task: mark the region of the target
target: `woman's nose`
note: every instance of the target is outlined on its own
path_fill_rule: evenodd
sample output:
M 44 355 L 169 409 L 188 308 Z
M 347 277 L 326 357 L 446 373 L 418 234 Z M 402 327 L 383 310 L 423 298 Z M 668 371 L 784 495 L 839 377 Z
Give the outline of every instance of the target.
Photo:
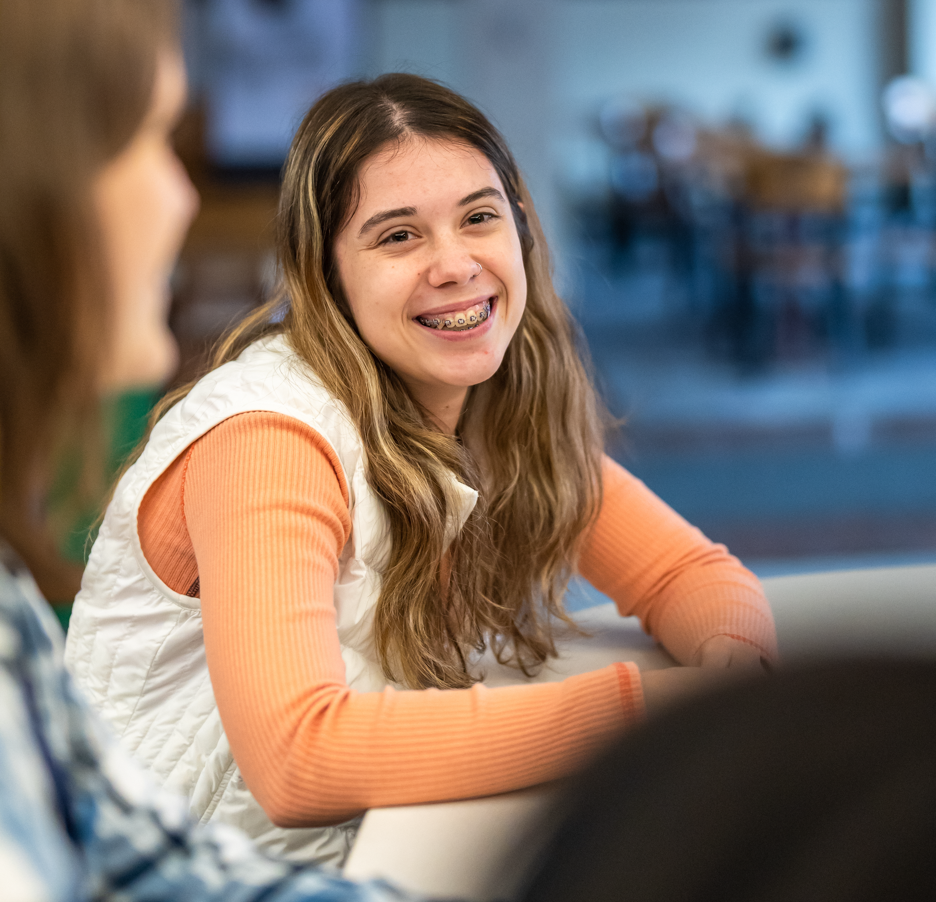
M 433 256 L 427 273 L 430 283 L 435 287 L 442 287 L 446 285 L 465 285 L 480 271 L 480 266 L 473 258 L 466 247 L 459 241 L 453 240 L 438 243 L 433 249 Z

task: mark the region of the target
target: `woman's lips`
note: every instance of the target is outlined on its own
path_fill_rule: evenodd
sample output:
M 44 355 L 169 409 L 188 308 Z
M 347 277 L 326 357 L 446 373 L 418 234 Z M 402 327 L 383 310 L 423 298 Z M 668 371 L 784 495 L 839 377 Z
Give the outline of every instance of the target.
M 456 323 L 450 327 L 444 327 L 444 324 L 438 327 L 422 322 L 426 317 L 422 316 L 414 318 L 414 322 L 432 335 L 441 339 L 455 342 L 468 340 L 485 335 L 493 325 L 499 306 L 498 296 L 493 296 L 484 303 L 486 314 L 473 324 L 469 323 L 461 327 Z M 437 317 L 428 317 L 429 320 Z M 452 318 L 450 313 L 447 318 Z
M 476 328 L 489 319 L 496 296 L 492 296 L 481 301 L 463 308 L 450 308 L 440 312 L 425 314 L 415 317 L 416 321 L 430 329 L 449 332 L 470 331 Z

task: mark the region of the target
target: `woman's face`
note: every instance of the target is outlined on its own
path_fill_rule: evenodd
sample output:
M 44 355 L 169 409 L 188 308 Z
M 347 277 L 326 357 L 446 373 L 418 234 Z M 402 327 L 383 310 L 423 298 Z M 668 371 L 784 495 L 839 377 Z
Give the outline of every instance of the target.
M 99 220 L 113 299 L 111 348 L 102 374 L 103 390 L 158 384 L 172 372 L 177 360 L 177 347 L 167 325 L 170 275 L 187 229 L 197 209 L 199 198 L 172 146 L 172 134 L 185 104 L 186 82 L 182 60 L 179 54 L 166 51 L 160 55 L 150 110 L 136 134 L 118 156 L 105 165 L 92 189 Z
M 520 241 L 504 186 L 490 161 L 475 148 L 449 141 L 416 138 L 373 155 L 360 172 L 360 203 L 337 238 L 334 249 L 341 283 L 359 333 L 374 353 L 400 376 L 413 395 L 447 431 L 454 431 L 469 387 L 485 381 L 496 373 L 525 309 L 527 286 Z

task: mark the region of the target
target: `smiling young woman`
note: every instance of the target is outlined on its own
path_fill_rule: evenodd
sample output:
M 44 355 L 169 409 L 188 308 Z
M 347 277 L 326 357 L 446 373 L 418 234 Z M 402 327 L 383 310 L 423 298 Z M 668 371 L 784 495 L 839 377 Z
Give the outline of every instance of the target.
M 230 334 L 204 377 L 166 399 L 145 448 L 118 485 L 92 554 L 70 628 L 68 658 L 77 676 L 127 743 L 168 784 L 188 793 L 196 817 L 236 822 L 277 853 L 340 862 L 353 837 L 357 816 L 368 807 L 464 798 L 512 790 L 561 776 L 666 696 L 698 684 L 707 668 L 756 666 L 776 653 L 772 617 L 757 580 L 720 546 L 712 544 L 603 453 L 598 401 L 576 349 L 573 322 L 551 283 L 547 247 L 528 193 L 503 138 L 465 98 L 427 79 L 399 74 L 334 88 L 317 102 L 298 129 L 284 173 L 279 223 L 280 293 Z M 484 649 L 530 673 L 554 655 L 565 587 L 575 571 L 612 597 L 623 615 L 635 615 L 684 667 L 641 675 L 627 662 L 558 683 L 487 689 L 477 663 Z
M 527 287 L 521 243 L 506 194 L 496 169 L 478 149 L 443 139 L 416 138 L 377 154 L 363 166 L 360 175 L 360 201 L 335 242 L 334 251 L 340 283 L 358 331 L 372 352 L 403 381 L 410 393 L 443 431 L 454 435 L 470 387 L 484 383 L 496 373 L 520 323 L 526 304 Z

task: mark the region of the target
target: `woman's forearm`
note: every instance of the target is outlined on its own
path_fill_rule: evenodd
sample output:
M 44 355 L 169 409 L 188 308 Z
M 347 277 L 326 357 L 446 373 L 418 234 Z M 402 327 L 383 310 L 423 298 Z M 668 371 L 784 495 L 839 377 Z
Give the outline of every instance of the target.
M 680 663 L 691 663 L 703 642 L 716 635 L 728 635 L 756 646 L 770 660 L 776 656 L 776 635 L 769 605 L 757 578 L 722 546 L 711 542 L 617 463 L 606 457 L 603 465 L 604 497 L 599 517 L 586 538 L 579 564 L 580 573 L 593 585 L 613 599 L 622 615 L 638 615 L 644 626 Z

